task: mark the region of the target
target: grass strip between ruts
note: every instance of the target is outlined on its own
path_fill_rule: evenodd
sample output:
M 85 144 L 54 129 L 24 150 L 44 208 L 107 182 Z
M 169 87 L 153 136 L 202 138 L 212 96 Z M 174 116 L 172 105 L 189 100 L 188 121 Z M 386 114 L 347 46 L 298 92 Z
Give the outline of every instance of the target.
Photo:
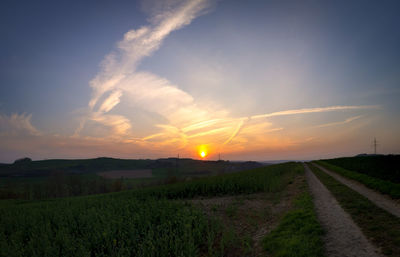
M 288 212 L 282 219 L 278 227 L 266 236 L 263 240 L 264 249 L 273 256 L 278 257 L 288 256 L 311 257 L 316 256 L 320 257 L 324 255 L 322 236 L 324 232 L 316 216 L 311 194 L 309 193 L 308 188 L 294 200 L 294 209 Z
M 357 224 L 370 241 L 374 243 L 377 247 L 381 248 L 383 254 L 390 256 L 400 256 L 400 219 L 378 207 L 362 195 L 339 182 L 332 177 L 313 165 L 309 165 L 313 172 L 335 197 L 344 210 L 350 214 L 352 218 Z

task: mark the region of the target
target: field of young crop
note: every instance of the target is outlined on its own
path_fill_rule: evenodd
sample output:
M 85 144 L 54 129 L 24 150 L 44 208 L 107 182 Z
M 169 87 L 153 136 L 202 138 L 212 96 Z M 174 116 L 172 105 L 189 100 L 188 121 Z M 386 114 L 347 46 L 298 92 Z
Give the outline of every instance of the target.
M 137 160 L 105 158 L 74 160 L 51 160 L 33 161 L 28 158 L 16 160 L 13 164 L 0 164 L 0 199 L 15 199 L 38 200 L 60 197 L 80 196 L 94 194 L 114 192 L 153 185 L 169 184 L 194 178 L 225 174 L 262 167 L 263 164 L 255 162 L 205 161 L 190 159 L 171 158 L 152 160 Z
M 348 178 L 353 179 L 362 183 L 368 187 L 375 190 L 388 195 L 395 199 L 400 199 L 400 184 L 370 176 L 365 174 L 350 170 L 345 169 L 341 167 L 333 165 L 329 162 L 323 161 L 317 161 L 317 163 L 323 166 L 328 169 Z
M 348 170 L 354 171 L 373 177 L 393 182 L 394 183 L 400 183 L 400 155 L 378 155 L 374 156 L 366 156 L 348 157 L 322 160 L 330 164 L 341 167 Z
M 42 201 L 32 201 L 10 200 L 0 201 L 0 256 L 188 256 L 224 256 L 225 235 L 222 226 L 217 221 L 207 216 L 198 208 L 179 199 L 201 196 L 233 195 L 260 192 L 282 191 L 288 184 L 292 183 L 295 176 L 303 172 L 302 166 L 295 163 L 289 163 L 260 168 L 254 170 L 200 179 L 166 186 L 101 195 L 82 197 L 57 199 Z
M 126 194 L 132 194 L 136 197 L 146 197 L 151 196 L 159 198 L 168 198 L 172 199 L 183 198 L 190 198 L 198 196 L 210 196 L 229 195 L 253 193 L 262 191 L 266 192 L 270 192 L 282 190 L 292 179 L 295 174 L 303 173 L 303 167 L 297 163 L 284 163 L 286 164 L 281 164 L 258 168 L 252 170 L 210 177 L 194 179 L 192 181 L 177 183 L 172 185 L 168 185 L 127 192 Z M 126 195 L 123 191 L 120 195 Z

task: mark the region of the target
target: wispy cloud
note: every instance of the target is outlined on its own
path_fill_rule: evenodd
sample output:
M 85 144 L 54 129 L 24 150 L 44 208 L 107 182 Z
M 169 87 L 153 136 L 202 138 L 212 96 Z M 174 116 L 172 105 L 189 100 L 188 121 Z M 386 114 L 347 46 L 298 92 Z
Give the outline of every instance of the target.
M 120 90 L 114 90 L 109 96 L 109 97 L 104 100 L 102 104 L 99 108 L 99 112 L 102 113 L 108 112 L 116 106 L 120 102 L 120 98 L 122 95 L 122 91 Z
M 161 4 L 153 1 L 154 7 L 151 11 L 150 25 L 126 32 L 123 39 L 117 45 L 117 49 L 105 57 L 101 65 L 101 71 L 89 82 L 92 89 L 92 96 L 89 102 L 89 109 L 96 115 L 90 115 L 86 118 L 108 126 L 118 126 L 123 123 L 126 132 L 128 128 L 129 119 L 120 115 L 112 117 L 112 122 L 108 122 L 111 117 L 101 117 L 110 111 L 121 102 L 121 97 L 123 96 L 136 103 L 143 109 L 160 114 L 168 119 L 176 121 L 184 112 L 200 116 L 203 112 L 195 105 L 191 96 L 171 83 L 167 79 L 161 78 L 154 74 L 147 72 L 137 71 L 137 67 L 142 59 L 149 56 L 159 48 L 166 37 L 172 32 L 190 24 L 193 19 L 202 14 L 212 5 L 210 0 L 191 0 L 189 1 L 165 1 Z M 83 121 L 74 135 L 78 135 L 85 125 Z M 117 128 L 113 128 L 117 132 L 122 132 Z M 108 97 L 103 96 L 109 93 Z
M 115 138 L 121 138 L 127 135 L 128 135 L 130 128 L 131 130 L 131 125 L 128 119 L 121 115 L 113 115 L 107 114 L 105 115 L 101 113 L 93 113 L 93 114 L 90 118 L 92 119 L 91 120 L 95 121 L 107 127 L 111 127 L 111 130 L 108 137 Z
M 362 105 L 360 106 L 334 106 L 313 108 L 309 108 L 295 109 L 283 111 L 269 113 L 258 115 L 251 116 L 247 118 L 246 117 L 238 118 L 237 121 L 237 127 L 228 139 L 224 143 L 224 145 L 230 143 L 240 132 L 243 126 L 249 123 L 249 121 L 265 118 L 268 118 L 280 116 L 295 115 L 315 113 L 328 112 L 338 111 L 353 110 L 378 109 L 382 108 L 377 105 Z M 320 125 L 319 127 L 323 127 L 336 125 L 348 123 L 361 117 L 362 115 L 350 118 L 342 122 L 338 122 Z M 273 129 L 269 131 L 275 131 L 283 129 L 281 128 L 279 129 Z
M 143 59 L 152 55 L 156 50 L 160 48 L 165 38 L 173 32 L 189 24 L 197 17 L 205 13 L 212 4 L 211 0 L 167 0 L 165 1 L 150 1 L 144 8 L 150 14 L 149 25 L 126 33 L 113 52 L 106 56 L 101 65 L 101 71 L 89 82 L 92 89 L 92 95 L 88 104 L 89 112 L 86 116 L 86 120 L 109 128 L 103 138 L 111 138 L 119 142 L 132 143 L 152 149 L 167 147 L 183 148 L 187 146 L 210 141 L 217 147 L 231 147 L 246 142 L 258 142 L 260 146 L 267 143 L 271 143 L 272 139 L 262 139 L 266 134 L 278 132 L 285 129 L 266 120 L 272 117 L 327 112 L 372 109 L 379 109 L 379 106 L 335 106 L 289 110 L 235 118 L 227 111 L 215 105 L 202 106 L 192 96 L 167 79 L 147 71 L 139 71 L 139 64 Z M 125 115 L 118 114 L 115 107 L 125 102 L 132 103 L 141 110 L 158 115 L 160 119 L 152 124 L 152 132 L 144 133 L 139 137 L 136 130 L 141 128 L 132 125 L 132 121 Z M 84 120 L 74 134 L 76 138 L 86 125 Z M 281 142 L 286 142 L 286 145 L 293 144 L 292 140 L 281 138 Z
M 241 129 L 244 123 L 244 122 L 243 118 L 242 120 L 240 120 L 236 128 L 229 138 L 223 143 L 225 145 L 229 143 L 235 136 L 237 136 Z
M 251 116 L 250 118 L 252 119 L 267 118 L 277 116 L 293 115 L 298 114 L 316 113 L 327 112 L 337 111 L 348 110 L 353 110 L 374 109 L 380 109 L 381 107 L 377 105 L 361 105 L 359 106 L 334 106 L 326 107 L 310 108 L 298 109 L 282 111 L 264 114 Z
M 363 115 L 359 115 L 359 116 L 350 117 L 350 118 L 343 120 L 345 121 L 334 122 L 323 124 L 315 126 L 316 128 L 320 128 L 332 126 L 341 125 L 349 123 L 355 120 L 359 119 L 364 116 Z
M 40 131 L 31 124 L 32 113 L 28 115 L 24 113 L 20 114 L 15 113 L 9 116 L 2 114 L 0 114 L 0 135 L 4 136 L 11 135 L 30 135 L 37 136 L 41 135 Z
M 156 137 L 159 143 L 162 139 L 169 138 L 170 142 L 172 137 L 179 138 L 188 142 L 193 139 L 199 137 L 204 141 L 207 141 L 206 135 L 212 135 L 212 142 L 220 148 L 229 145 L 231 149 L 236 147 L 240 142 L 243 146 L 247 143 L 251 142 L 251 147 L 266 145 L 271 145 L 271 139 L 267 137 L 268 134 L 284 130 L 284 128 L 275 126 L 273 123 L 265 121 L 265 119 L 281 116 L 296 115 L 300 115 L 326 112 L 349 111 L 376 109 L 380 109 L 380 106 L 373 105 L 369 106 L 334 106 L 300 109 L 295 109 L 269 113 L 247 117 L 234 118 L 230 118 L 225 115 L 218 118 L 210 119 L 190 124 L 182 128 L 176 127 L 172 130 L 171 126 L 165 127 L 164 131 L 143 138 L 143 141 L 151 140 L 154 141 Z M 285 138 L 281 138 L 281 145 L 297 145 L 297 142 L 304 142 L 299 140 L 295 141 Z M 348 119 L 343 122 L 324 124 L 324 126 L 329 126 L 341 123 L 348 123 L 361 117 L 363 115 L 359 115 Z M 278 143 L 274 141 L 276 147 Z

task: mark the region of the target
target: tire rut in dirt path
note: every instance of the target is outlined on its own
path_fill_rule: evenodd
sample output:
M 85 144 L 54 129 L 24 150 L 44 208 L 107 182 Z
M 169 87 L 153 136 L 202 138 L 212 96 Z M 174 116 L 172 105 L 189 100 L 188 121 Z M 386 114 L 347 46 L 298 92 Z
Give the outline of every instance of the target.
M 358 182 L 344 177 L 323 167 L 320 165 L 313 163 L 313 165 L 317 167 L 324 172 L 331 176 L 338 181 L 343 184 L 347 186 L 367 198 L 377 206 L 387 211 L 395 216 L 400 218 L 400 205 L 388 197 L 380 193 L 368 188 L 364 185 Z
M 328 257 L 334 256 L 335 257 L 364 257 L 381 256 L 378 249 L 369 242 L 363 234 L 360 229 L 353 221 L 349 215 L 342 209 L 336 200 L 328 190 L 311 171 L 307 165 L 303 163 L 306 173 L 307 182 L 308 182 L 313 199 L 318 218 L 326 233 L 324 238 L 326 253 Z

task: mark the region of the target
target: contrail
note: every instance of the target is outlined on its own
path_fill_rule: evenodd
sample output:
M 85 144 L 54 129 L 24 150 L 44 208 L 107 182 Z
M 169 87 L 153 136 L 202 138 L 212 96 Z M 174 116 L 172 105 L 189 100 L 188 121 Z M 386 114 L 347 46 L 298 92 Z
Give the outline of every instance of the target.
M 225 145 L 232 141 L 239 133 L 245 121 L 257 119 L 274 117 L 281 116 L 301 114 L 316 113 L 335 111 L 346 110 L 351 110 L 374 109 L 381 109 L 380 105 L 362 105 L 358 106 L 335 106 L 323 107 L 311 108 L 295 109 L 283 111 L 275 112 L 264 114 L 251 116 L 247 118 L 246 117 L 238 118 L 240 121 L 237 127 L 229 139 L 222 144 Z M 361 117 L 362 116 L 358 116 L 345 120 L 346 123 L 350 122 Z
M 238 135 L 244 123 L 245 119 L 241 119 L 235 130 L 230 137 L 231 138 L 229 138 L 222 144 L 224 145 L 228 144 L 230 141 Z
M 312 108 L 296 109 L 283 111 L 264 114 L 251 116 L 250 119 L 255 119 L 272 117 L 276 116 L 293 115 L 298 114 L 315 113 L 326 112 L 344 110 L 350 110 L 371 109 L 378 109 L 382 108 L 378 105 L 363 105 L 359 106 L 336 106 L 324 107 Z

